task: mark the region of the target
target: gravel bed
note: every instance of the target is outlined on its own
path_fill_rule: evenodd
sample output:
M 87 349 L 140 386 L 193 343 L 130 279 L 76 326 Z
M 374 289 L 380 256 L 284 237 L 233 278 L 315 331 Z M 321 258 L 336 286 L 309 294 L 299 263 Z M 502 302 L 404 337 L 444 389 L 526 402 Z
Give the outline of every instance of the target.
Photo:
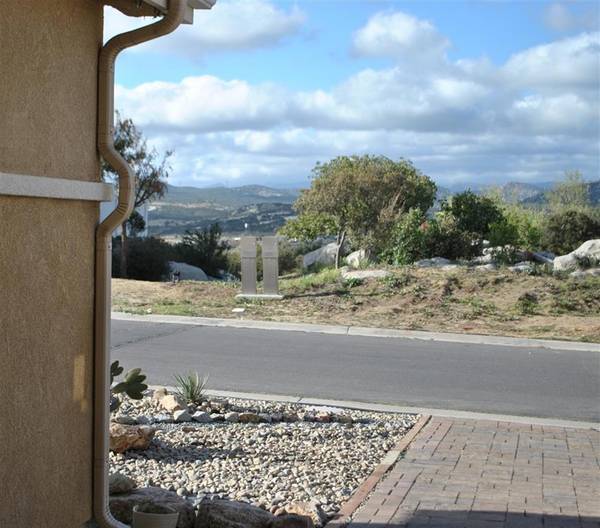
M 373 470 L 383 457 L 415 423 L 419 416 L 406 414 L 380 413 L 305 406 L 296 404 L 234 399 L 213 399 L 199 408 L 191 406 L 190 413 L 200 410 L 209 412 L 213 420 L 209 423 L 172 423 L 172 416 L 153 398 L 147 397 L 139 401 L 125 401 L 115 416 L 116 421 L 152 424 L 158 430 L 151 445 L 146 451 L 128 451 L 123 454 L 110 453 L 111 471 L 118 471 L 130 477 L 140 486 L 157 486 L 174 491 L 197 504 L 205 497 L 225 498 L 252 503 L 273 512 L 283 505 L 297 501 L 316 501 L 328 515 L 334 514 Z M 264 423 L 231 423 L 223 421 L 226 413 L 256 413 Z

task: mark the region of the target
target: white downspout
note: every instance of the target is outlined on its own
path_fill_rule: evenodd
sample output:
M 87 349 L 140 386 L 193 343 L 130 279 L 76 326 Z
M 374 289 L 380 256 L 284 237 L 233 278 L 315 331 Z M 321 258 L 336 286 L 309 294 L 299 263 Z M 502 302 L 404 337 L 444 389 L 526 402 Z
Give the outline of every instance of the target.
M 183 21 L 187 4 L 186 0 L 169 0 L 168 10 L 164 18 L 153 24 L 115 36 L 102 49 L 99 56 L 98 125 L 98 135 L 97 142 L 99 153 L 118 175 L 119 183 L 118 207 L 97 227 L 96 236 L 95 301 L 94 370 L 94 460 L 93 483 L 93 507 L 95 520 L 101 528 L 129 528 L 124 524 L 115 520 L 109 512 L 108 501 L 109 400 L 110 384 L 109 362 L 110 354 L 111 267 L 112 232 L 128 218 L 133 209 L 135 193 L 135 174 L 114 147 L 114 72 L 117 55 L 126 48 L 163 36 L 175 30 Z

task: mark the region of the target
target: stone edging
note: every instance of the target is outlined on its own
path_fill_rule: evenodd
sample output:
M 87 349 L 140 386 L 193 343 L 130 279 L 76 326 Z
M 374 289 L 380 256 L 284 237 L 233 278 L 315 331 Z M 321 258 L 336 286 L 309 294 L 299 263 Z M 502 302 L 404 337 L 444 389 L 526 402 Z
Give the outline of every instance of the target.
M 422 415 L 409 432 L 403 437 L 393 449 L 388 452 L 380 463 L 373 471 L 369 477 L 361 484 L 346 503 L 343 504 L 336 517 L 326 524 L 325 528 L 343 528 L 348 524 L 353 513 L 360 507 L 383 477 L 396 463 L 401 455 L 429 421 L 432 415 Z

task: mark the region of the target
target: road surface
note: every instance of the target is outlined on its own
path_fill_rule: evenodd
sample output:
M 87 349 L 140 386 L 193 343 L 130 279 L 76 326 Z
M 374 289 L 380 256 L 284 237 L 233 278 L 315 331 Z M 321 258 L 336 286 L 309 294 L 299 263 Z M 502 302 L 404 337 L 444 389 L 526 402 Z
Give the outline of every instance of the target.
M 600 422 L 600 353 L 503 346 L 439 342 L 397 338 L 378 338 L 271 330 L 208 327 L 162 323 L 112 320 L 112 356 L 127 367 L 143 367 L 151 384 L 173 385 L 173 374 L 194 371 L 210 375 L 210 388 L 243 392 L 265 393 L 443 409 Z

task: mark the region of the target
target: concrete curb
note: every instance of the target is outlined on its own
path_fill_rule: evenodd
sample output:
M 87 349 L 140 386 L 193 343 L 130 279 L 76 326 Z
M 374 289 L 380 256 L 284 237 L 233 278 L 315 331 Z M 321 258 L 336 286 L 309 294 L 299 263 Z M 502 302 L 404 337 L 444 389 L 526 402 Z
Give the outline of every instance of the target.
M 579 428 L 600 430 L 600 422 L 593 422 L 577 421 L 549 418 L 499 414 L 443 409 L 438 409 L 354 401 L 317 398 L 292 395 L 282 395 L 263 393 L 252 393 L 224 390 L 211 389 L 204 391 L 208 396 L 299 404 L 315 406 L 334 407 L 372 412 L 387 412 L 392 413 L 428 415 L 445 418 L 462 419 L 487 420 L 502 422 L 509 422 L 532 425 L 572 428 Z M 160 387 L 165 387 L 172 392 L 175 387 L 162 385 L 150 385 L 149 389 L 156 389 Z
M 361 485 L 357 489 L 347 502 L 343 504 L 336 517 L 325 525 L 326 528 L 341 528 L 347 525 L 355 511 L 360 507 L 381 480 L 384 475 L 394 466 L 402 454 L 407 449 L 410 444 L 430 420 L 431 416 L 427 415 L 422 415 L 417 422 L 411 429 L 398 443 L 392 450 L 388 451 L 380 463 Z
M 395 338 L 480 345 L 489 345 L 528 348 L 538 348 L 563 351 L 579 351 L 600 353 L 600 344 L 590 343 L 495 336 L 418 331 L 336 325 L 328 325 L 236 319 L 159 315 L 140 315 L 118 312 L 112 312 L 111 317 L 115 320 L 213 327 L 287 331 L 380 338 Z

